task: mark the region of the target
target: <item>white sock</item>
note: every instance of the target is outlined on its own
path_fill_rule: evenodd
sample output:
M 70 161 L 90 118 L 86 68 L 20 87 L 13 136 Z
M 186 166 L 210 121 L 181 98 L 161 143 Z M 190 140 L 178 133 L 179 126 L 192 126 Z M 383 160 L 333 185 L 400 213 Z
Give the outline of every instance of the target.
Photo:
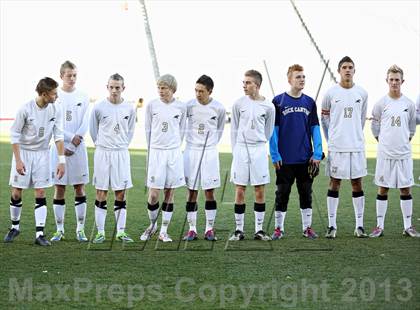
M 153 210 L 149 210 L 148 208 L 148 214 L 150 221 L 150 228 L 154 228 L 152 227 L 154 223 L 154 226 L 158 225 L 157 224 L 157 218 L 159 209 Z
M 102 206 L 105 208 L 100 208 L 97 206 L 95 206 L 95 220 L 98 232 L 98 233 L 105 234 L 105 229 L 104 231 L 105 226 L 105 222 L 107 214 L 106 204 Z
M 162 211 L 162 222 L 160 231 L 161 235 L 163 233 L 167 233 L 167 230 L 170 223 L 173 212 Z
M 214 209 L 210 210 L 205 210 L 206 218 L 206 225 L 205 232 L 209 231 L 209 230 L 213 229 L 215 221 L 216 213 L 217 213 L 217 209 Z
M 191 230 L 195 232 L 197 232 L 196 226 L 197 216 L 197 211 L 193 211 L 191 212 L 187 212 L 187 220 L 189 224 L 189 230 Z
M 377 227 L 384 229 L 384 223 L 386 212 L 387 212 L 388 200 L 381 200 L 377 199 L 376 201 L 376 205 L 377 223 Z
M 362 191 L 362 196 L 352 198 L 355 216 L 355 228 L 361 227 L 365 227 L 363 225 L 364 208 L 365 202 L 365 198 Z
M 114 206 L 114 212 L 115 217 L 117 226 L 117 234 L 122 233 L 124 233 L 126 224 L 126 219 L 127 211 L 125 206 L 117 210 L 115 210 L 118 207 Z
M 254 211 L 255 219 L 255 232 L 257 232 L 261 230 L 263 230 L 263 226 L 265 214 L 265 211 L 260 212 Z
M 75 207 L 76 221 L 77 225 L 76 232 L 85 230 L 84 229 L 84 228 L 86 217 L 86 212 L 87 206 L 86 202 L 80 202 L 76 200 L 75 203 Z
M 10 216 L 12 223 L 12 224 L 11 228 L 14 229 L 18 230 L 20 229 L 20 225 L 19 224 L 21 215 L 22 205 L 22 201 L 19 199 L 18 201 L 10 202 Z
M 57 204 L 55 198 L 54 201 L 53 207 L 55 219 L 56 227 L 57 231 L 61 231 L 64 232 L 64 227 L 65 209 L 65 204 Z
M 235 213 L 236 230 L 239 230 L 243 232 L 244 230 L 244 213 L 240 214 Z
M 304 231 L 309 227 L 311 227 L 312 223 L 312 208 L 308 208 L 304 209 L 300 209 L 301 213 L 302 225 L 302 230 Z
M 339 202 L 339 198 L 332 197 L 328 196 L 327 198 L 328 218 L 328 222 L 329 222 L 328 226 L 331 227 L 337 228 L 336 218 L 337 216 L 337 210 Z
M 40 227 L 44 228 L 45 226 L 47 214 L 47 209 L 46 205 L 42 205 L 34 210 L 35 216 L 36 228 Z M 37 231 L 36 233 L 36 237 L 38 237 L 41 235 L 43 235 L 43 231 Z
M 284 231 L 284 224 L 287 211 L 275 211 L 275 228 L 279 227 L 281 231 Z
M 403 217 L 404 227 L 404 231 L 412 226 L 411 220 L 412 216 L 412 199 L 407 199 L 405 200 L 401 199 L 400 201 L 400 205 Z M 407 197 L 405 196 L 400 196 L 403 197 Z

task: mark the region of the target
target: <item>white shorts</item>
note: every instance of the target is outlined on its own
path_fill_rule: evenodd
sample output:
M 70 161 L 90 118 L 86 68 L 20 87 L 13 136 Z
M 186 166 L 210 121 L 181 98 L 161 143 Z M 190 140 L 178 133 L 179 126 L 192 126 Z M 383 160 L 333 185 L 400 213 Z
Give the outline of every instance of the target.
M 12 161 L 9 184 L 10 186 L 23 189 L 32 188 L 38 189 L 39 188 L 47 188 L 52 186 L 51 172 L 50 167 L 50 155 L 49 150 L 37 151 L 31 151 L 20 149 L 20 157 L 24 164 L 26 170 L 25 175 L 20 175 L 16 170 L 16 163 L 14 155 Z
M 329 176 L 338 179 L 356 179 L 367 175 L 367 164 L 365 154 L 365 152 L 328 152 L 328 155 L 325 172 L 326 176 Z
M 219 156 L 218 152 L 216 148 L 205 149 L 204 154 L 202 149 L 196 149 L 186 148 L 184 152 L 184 167 L 185 181 L 187 185 L 188 189 L 198 190 L 200 186 L 203 190 L 212 189 L 220 187 L 220 179 Z M 202 157 L 200 170 L 198 172 L 198 169 L 201 157 Z M 198 175 L 198 180 L 196 181 L 197 173 Z
M 183 156 L 180 148 L 166 150 L 150 148 L 148 156 L 149 156 L 148 163 L 149 164 L 147 174 L 147 187 L 156 189 L 175 188 L 185 185 L 183 162 Z
M 231 182 L 237 185 L 244 185 L 242 186 L 250 185 L 254 186 L 258 185 L 262 185 L 270 183 L 270 175 L 269 170 L 267 149 L 265 144 L 254 146 L 256 145 L 246 147 L 245 145 L 236 144 L 233 154 L 233 159 L 231 169 Z
M 127 189 L 132 187 L 130 163 L 130 156 L 128 150 L 107 150 L 100 148 L 96 148 L 94 155 L 94 167 L 93 182 L 92 182 L 96 189 L 106 191 L 110 188 L 114 191 Z
M 75 150 L 74 154 L 70 156 L 66 156 L 65 173 L 61 179 L 56 178 L 55 172 L 58 162 L 58 158 L 56 146 L 52 145 L 50 150 L 51 160 L 51 166 L 52 176 L 54 184 L 59 185 L 66 185 L 89 184 L 89 176 L 88 161 L 87 150 L 85 144 L 81 143 Z
M 377 158 L 376 164 L 375 175 L 375 179 L 374 181 L 377 186 L 389 188 L 405 188 L 410 187 L 414 185 L 413 168 L 413 161 L 411 158 L 403 159 L 385 159 Z

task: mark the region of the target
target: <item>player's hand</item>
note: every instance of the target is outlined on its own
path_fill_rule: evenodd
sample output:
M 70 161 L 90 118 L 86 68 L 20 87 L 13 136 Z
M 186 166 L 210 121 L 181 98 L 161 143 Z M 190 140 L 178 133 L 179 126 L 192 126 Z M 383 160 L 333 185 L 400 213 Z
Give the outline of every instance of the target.
M 76 147 L 79 146 L 83 138 L 83 137 L 79 135 L 75 135 L 72 140 L 72 142 L 71 140 L 72 144 L 76 146 Z
M 63 176 L 65 172 L 65 164 L 58 164 L 57 167 L 56 175 L 58 179 L 61 179 Z
M 280 170 L 282 163 L 282 161 L 278 161 L 278 162 L 273 163 L 273 165 L 276 170 Z
M 68 149 L 65 149 L 64 151 L 64 155 L 67 156 L 71 156 L 75 153 L 74 152 Z
M 25 165 L 24 165 L 23 161 L 19 160 L 20 161 L 16 161 L 16 171 L 21 175 L 25 175 L 26 171 Z
M 316 165 L 318 167 L 319 167 L 320 161 L 321 160 L 317 160 L 312 158 L 310 161 L 310 163 Z

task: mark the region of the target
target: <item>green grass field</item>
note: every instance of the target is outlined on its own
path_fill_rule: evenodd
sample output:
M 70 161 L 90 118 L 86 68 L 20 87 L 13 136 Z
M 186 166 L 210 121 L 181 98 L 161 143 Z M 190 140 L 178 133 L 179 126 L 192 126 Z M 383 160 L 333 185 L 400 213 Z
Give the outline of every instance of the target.
M 252 240 L 254 222 L 252 190 L 248 191 L 246 219 L 246 240 L 238 243 L 227 242 L 227 238 L 234 228 L 233 201 L 234 187 L 227 181 L 223 202 L 219 201 L 222 190 L 218 191 L 218 212 L 216 220 L 216 229 L 219 240 L 213 243 L 203 240 L 204 216 L 203 203 L 200 203 L 198 222 L 200 240 L 188 243 L 178 241 L 188 227 L 182 228 L 185 214 L 185 188 L 177 190 L 174 216 L 168 232 L 175 239 L 172 244 L 157 243 L 155 239 L 147 243 L 140 242 L 138 237 L 148 224 L 144 193 L 145 151 L 132 151 L 131 163 L 134 186 L 127 194 L 128 208 L 127 232 L 137 241 L 124 247 L 118 242 L 110 243 L 114 222 L 114 213 L 109 210 L 107 221 L 107 241 L 101 245 L 79 244 L 75 239 L 75 218 L 71 191 L 67 192 L 66 240 L 47 248 L 41 248 L 34 245 L 33 191 L 24 192 L 24 204 L 21 221 L 21 234 L 13 244 L 0 244 L 0 309 L 124 309 L 128 308 L 143 309 L 241 309 L 420 309 L 420 240 L 402 237 L 402 219 L 399 203 L 399 192 L 390 191 L 389 206 L 385 224 L 385 237 L 377 239 L 357 239 L 353 237 L 354 217 L 349 183 L 345 181 L 342 187 L 338 215 L 338 239 L 328 240 L 322 237 L 313 241 L 302 238 L 300 213 L 295 187 L 293 191 L 286 220 L 286 238 L 275 242 L 259 242 Z M 9 195 L 8 183 L 11 155 L 10 144 L 0 143 L 0 202 L 0 234 L 5 234 L 9 226 Z M 327 223 L 326 205 L 327 177 L 321 176 L 316 179 L 314 187 L 313 228 L 323 236 Z M 365 226 L 369 231 L 376 225 L 375 208 L 376 188 L 370 175 L 363 180 L 366 199 Z M 269 221 L 274 199 L 274 177 L 266 190 L 267 200 L 266 226 L 271 234 L 275 219 Z M 87 188 L 89 206 L 85 233 L 90 235 L 94 222 L 94 189 L 90 184 Z M 48 214 L 46 232 L 49 238 L 55 230 L 52 202 L 52 191 L 48 191 Z M 413 187 L 414 209 L 413 224 L 418 224 L 420 217 L 420 187 Z M 222 177 L 229 170 L 232 154 L 221 154 Z M 416 180 L 420 173 L 420 159 L 414 162 Z M 374 171 L 374 159 L 369 159 L 368 166 L 370 174 Z M 93 150 L 89 150 L 91 163 Z M 112 194 L 108 199 L 110 204 L 113 200 Z

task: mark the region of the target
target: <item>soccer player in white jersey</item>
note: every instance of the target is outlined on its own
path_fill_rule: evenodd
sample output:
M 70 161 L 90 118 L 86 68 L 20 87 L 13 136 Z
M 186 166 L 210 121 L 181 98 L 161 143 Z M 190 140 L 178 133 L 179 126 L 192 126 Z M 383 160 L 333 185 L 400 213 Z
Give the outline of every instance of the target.
M 196 227 L 197 215 L 197 198 L 200 185 L 205 194 L 205 203 L 206 225 L 204 237 L 207 240 L 212 241 L 216 240 L 214 229 L 214 225 L 217 208 L 217 203 L 214 196 L 214 189 L 220 187 L 219 155 L 217 149 L 217 144 L 222 136 L 225 123 L 226 111 L 222 104 L 211 97 L 214 85 L 213 81 L 209 76 L 203 75 L 196 81 L 195 88 L 196 98 L 187 103 L 187 122 L 186 145 L 184 153 L 184 164 L 185 178 L 188 189 L 188 200 L 186 204 L 187 219 L 189 224 L 189 230 L 183 240 L 191 241 L 197 239 L 197 231 Z
M 65 193 L 66 185 L 73 185 L 75 194 L 75 210 L 77 226 L 76 229 L 76 239 L 81 242 L 88 241 L 84 232 L 84 228 L 86 213 L 86 199 L 85 186 L 89 181 L 89 175 L 87 149 L 84 140 L 84 136 L 88 130 L 89 120 L 89 101 L 87 95 L 75 87 L 77 76 L 77 70 L 76 65 L 69 61 L 65 61 L 60 68 L 60 76 L 63 82 L 62 87 L 58 89 L 58 99 L 56 103 L 57 107 L 60 108 L 64 119 L 64 143 L 66 159 L 66 172 L 61 179 L 56 178 L 53 173 L 53 178 L 55 185 L 55 189 L 53 205 L 57 230 L 50 241 L 59 241 L 64 238 L 65 200 Z M 53 168 L 58 159 L 56 147 L 51 146 L 51 158 Z
M 162 214 L 162 223 L 158 239 L 164 242 L 173 242 L 167 231 L 173 212 L 174 205 L 173 201 L 174 189 L 185 185 L 183 162 L 183 158 L 181 150 L 181 146 L 185 130 L 186 118 L 186 104 L 175 99 L 174 94 L 177 89 L 177 81 L 172 75 L 167 74 L 160 77 L 157 82 L 159 98 L 153 100 L 146 106 L 145 121 L 145 129 L 148 148 L 148 153 L 147 186 L 149 190 L 147 207 L 150 224 L 140 237 L 142 241 L 148 240 L 157 230 L 157 220 L 159 205 L 159 198 L 160 190 L 164 189 L 164 199 L 161 206 Z
M 384 233 L 384 222 L 388 204 L 387 196 L 389 188 L 400 188 L 400 207 L 402 212 L 404 229 L 403 235 L 414 237 L 420 237 L 420 233 L 418 233 L 412 224 L 413 200 L 410 192 L 411 187 L 414 183 L 413 172 L 413 162 L 411 152 L 410 140 L 414 136 L 416 128 L 416 119 L 415 104 L 409 99 L 401 93 L 401 87 L 404 81 L 403 74 L 403 70 L 394 64 L 388 69 L 386 81 L 389 88 L 388 94 L 381 98 L 375 105 L 372 111 L 372 120 L 371 129 L 374 136 L 378 141 L 377 156 L 375 175 L 375 183 L 378 187 L 378 192 L 376 202 L 377 224 L 370 235 L 370 237 L 381 237 Z
M 367 170 L 365 152 L 365 144 L 363 130 L 366 118 L 368 94 L 365 90 L 353 82 L 353 77 L 355 73 L 355 68 L 353 60 L 350 57 L 346 56 L 340 60 L 338 67 L 338 72 L 340 75 L 340 83 L 329 89 L 323 98 L 321 118 L 325 137 L 328 143 L 328 157 L 326 167 L 326 175 L 330 177 L 330 183 L 327 198 L 327 203 L 329 222 L 326 237 L 333 239 L 336 237 L 337 226 L 336 219 L 339 200 L 339 190 L 342 179 L 350 179 L 352 188 L 352 198 L 355 216 L 355 226 L 354 235 L 359 238 L 367 237 L 363 227 L 363 222 L 365 199 L 362 187 L 362 177 L 367 175 Z
M 52 245 L 44 236 L 44 229 L 46 221 L 47 209 L 45 194 L 45 189 L 52 186 L 49 150 L 49 143 L 53 135 L 59 158 L 56 168 L 56 175 L 59 180 L 65 173 L 65 162 L 63 137 L 62 116 L 59 109 L 53 104 L 57 98 L 57 91 L 58 83 L 51 78 L 45 77 L 38 82 L 36 89 L 38 96 L 21 107 L 18 111 L 14 122 L 11 128 L 11 141 L 13 153 L 9 184 L 11 188 L 10 211 L 12 225 L 3 242 L 12 242 L 20 234 L 20 219 L 22 207 L 22 189 L 35 188 L 35 213 L 36 235 L 35 244 L 43 246 Z
M 92 243 L 103 243 L 105 240 L 105 223 L 107 212 L 107 193 L 110 187 L 115 193 L 114 212 L 117 228 L 117 232 L 116 239 L 126 243 L 133 242 L 125 231 L 127 211 L 126 210 L 126 199 L 125 194 L 126 190 L 132 187 L 130 164 L 130 158 L 128 147 L 133 137 L 136 117 L 134 107 L 123 99 L 121 95 L 125 88 L 123 77 L 117 73 L 109 77 L 107 88 L 109 92 L 109 97 L 96 104 L 92 111 L 90 119 L 90 133 L 93 141 L 96 147 L 94 157 L 94 169 L 93 184 L 96 189 L 95 214 L 95 220 L 98 232 Z
M 245 95 L 236 101 L 232 108 L 231 139 L 233 159 L 231 169 L 231 180 L 235 185 L 235 215 L 236 227 L 235 231 L 229 240 L 236 241 L 244 239 L 244 218 L 246 206 L 245 199 L 246 186 L 249 184 L 254 187 L 255 195 L 254 207 L 255 221 L 255 230 L 254 239 L 267 241 L 272 239 L 263 231 L 263 225 L 265 213 L 265 198 L 264 185 L 270 183 L 267 148 L 266 144 L 269 140 L 272 134 L 274 128 L 275 114 L 275 109 L 273 104 L 259 93 L 262 80 L 261 74 L 255 70 L 249 70 L 244 73 L 243 88 Z

